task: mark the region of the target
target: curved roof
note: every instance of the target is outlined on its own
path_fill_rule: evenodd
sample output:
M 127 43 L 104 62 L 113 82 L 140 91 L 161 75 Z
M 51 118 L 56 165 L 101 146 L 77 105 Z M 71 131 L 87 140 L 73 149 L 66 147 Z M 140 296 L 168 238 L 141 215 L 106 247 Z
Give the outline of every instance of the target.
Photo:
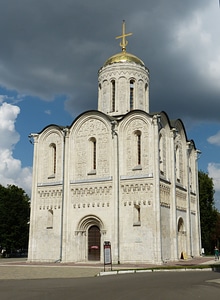
M 104 66 L 110 65 L 116 63 L 130 62 L 135 63 L 142 66 L 145 66 L 143 61 L 136 56 L 132 54 L 125 51 L 123 51 L 121 52 L 116 54 L 107 59 L 105 63 L 104 62 Z

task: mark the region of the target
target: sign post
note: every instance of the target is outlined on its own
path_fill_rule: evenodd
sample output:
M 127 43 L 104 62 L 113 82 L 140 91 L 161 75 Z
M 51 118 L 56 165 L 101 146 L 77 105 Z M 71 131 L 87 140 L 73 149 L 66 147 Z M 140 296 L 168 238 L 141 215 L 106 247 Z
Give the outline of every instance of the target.
M 111 243 L 109 241 L 105 241 L 104 244 L 104 272 L 105 270 L 105 266 L 107 265 L 111 265 L 111 271 L 112 269 L 112 263 L 111 248 Z

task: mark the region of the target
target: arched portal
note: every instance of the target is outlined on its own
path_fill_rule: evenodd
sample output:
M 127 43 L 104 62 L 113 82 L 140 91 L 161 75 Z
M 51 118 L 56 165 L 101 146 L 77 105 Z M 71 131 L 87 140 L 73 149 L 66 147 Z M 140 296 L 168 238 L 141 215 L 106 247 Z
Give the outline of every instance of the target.
M 76 232 L 78 239 L 79 251 L 80 255 L 79 260 L 99 261 L 103 259 L 103 253 L 101 245 L 103 245 L 104 241 L 104 236 L 106 232 L 105 228 L 104 230 L 104 225 L 101 219 L 94 215 L 87 215 L 81 219 L 77 227 L 77 231 Z
M 100 230 L 98 226 L 94 225 L 95 226 L 91 226 L 88 230 L 88 260 L 93 261 L 99 261 L 100 259 Z
M 186 232 L 183 218 L 181 216 L 178 221 L 178 226 L 177 224 L 178 232 L 178 255 L 180 258 L 184 258 L 183 257 L 186 253 Z

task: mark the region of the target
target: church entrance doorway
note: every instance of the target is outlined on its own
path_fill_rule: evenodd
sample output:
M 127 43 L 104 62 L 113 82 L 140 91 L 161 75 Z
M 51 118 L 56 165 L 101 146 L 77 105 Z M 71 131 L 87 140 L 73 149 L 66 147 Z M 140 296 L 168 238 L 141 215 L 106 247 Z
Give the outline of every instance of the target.
M 184 259 L 186 255 L 186 232 L 184 222 L 184 220 L 180 217 L 178 221 L 178 244 L 179 258 Z
M 100 261 L 100 231 L 99 227 L 94 225 L 95 226 L 91 226 L 88 230 L 88 260 L 93 261 Z

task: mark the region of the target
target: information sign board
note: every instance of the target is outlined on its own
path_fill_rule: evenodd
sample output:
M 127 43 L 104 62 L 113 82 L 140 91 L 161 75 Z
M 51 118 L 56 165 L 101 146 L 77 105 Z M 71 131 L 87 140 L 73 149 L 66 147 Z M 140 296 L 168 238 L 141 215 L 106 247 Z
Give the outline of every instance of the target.
M 105 270 L 105 266 L 107 265 L 111 265 L 111 271 L 112 269 L 112 264 L 111 249 L 111 243 L 109 241 L 105 241 L 104 244 L 104 272 Z

